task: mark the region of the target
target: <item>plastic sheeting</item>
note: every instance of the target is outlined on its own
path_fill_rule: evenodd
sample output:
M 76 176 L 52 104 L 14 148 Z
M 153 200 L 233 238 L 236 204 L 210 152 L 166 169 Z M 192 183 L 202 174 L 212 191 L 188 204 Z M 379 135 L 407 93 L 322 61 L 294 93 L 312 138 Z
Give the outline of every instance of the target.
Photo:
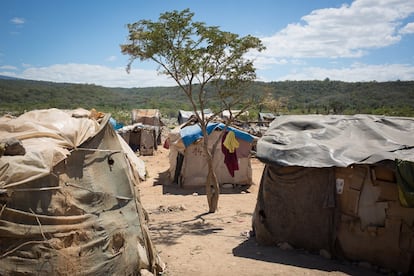
M 21 141 L 26 150 L 26 154 L 21 156 L 5 157 L 0 160 L 0 188 L 6 188 L 19 185 L 48 175 L 55 165 L 66 158 L 69 154 L 69 149 L 73 149 L 84 142 L 93 135 L 99 129 L 99 125 L 95 120 L 91 120 L 87 118 L 75 118 L 69 113 L 56 109 L 49 110 L 40 110 L 28 112 L 16 118 L 4 117 L 0 118 L 0 135 L 1 139 L 15 138 Z
M 414 208 L 414 163 L 412 162 L 401 160 L 397 160 L 396 165 L 396 171 L 399 195 L 400 201 L 403 206 L 407 207 Z
M 109 124 L 109 114 L 100 122 L 86 118 L 73 118 L 70 113 L 55 109 L 28 112 L 17 118 L 0 118 L 0 138 L 15 137 L 21 140 L 26 150 L 26 154 L 22 156 L 1 156 L 0 164 L 0 275 L 139 275 L 141 270 L 156 273 L 162 271 L 163 265 L 156 252 L 150 238 L 144 209 L 139 200 L 138 190 L 139 176 L 135 167 L 140 164 L 133 159 L 130 150 Z
M 391 160 L 400 159 L 414 162 L 414 118 L 377 116 L 371 115 L 356 115 L 352 116 L 340 115 L 291 115 L 289 116 L 279 116 L 270 124 L 269 128 L 257 144 L 257 156 L 261 161 L 285 166 L 328 167 L 334 166 L 345 167 L 356 163 L 365 164 L 370 164 L 385 160 Z
M 413 273 L 414 237 L 414 208 L 408 208 L 413 198 L 414 122 L 414 118 L 392 117 L 365 115 L 346 116 L 342 115 L 324 116 L 318 115 L 277 116 L 257 145 L 257 157 L 266 164 L 262 177 L 255 211 L 253 217 L 253 225 L 258 243 L 271 244 L 287 242 L 295 247 L 311 250 L 326 250 L 334 256 L 352 261 L 367 262 L 377 266 L 405 273 Z M 400 203 L 402 195 L 404 199 L 405 204 Z
M 132 124 L 141 123 L 145 125 L 157 126 L 159 127 L 163 125 L 161 121 L 161 115 L 159 110 L 157 109 L 133 109 L 131 113 L 132 120 Z
M 316 250 L 323 249 L 330 251 L 332 247 L 332 234 L 334 226 L 335 204 L 334 181 L 334 169 L 287 167 L 280 167 L 267 165 L 264 170 L 259 189 L 257 202 L 253 218 L 253 225 L 257 239 L 260 244 L 273 245 L 284 242 L 288 242 L 295 247 L 310 250 Z
M 202 131 L 199 125 L 198 124 L 194 124 L 194 125 L 187 126 L 181 129 L 180 130 L 180 134 L 183 142 L 186 147 L 187 147 L 196 141 L 202 138 L 203 136 Z M 253 142 L 254 138 L 254 137 L 246 132 L 237 129 L 227 125 L 227 129 L 234 132 L 236 137 L 245 141 L 249 143 Z M 226 127 L 223 123 L 209 123 L 206 129 L 208 134 L 210 135 L 212 131 L 217 129 L 222 130 Z
M 169 170 L 170 180 L 173 182 L 177 182 L 184 188 L 204 187 L 207 178 L 208 168 L 202 142 L 197 140 L 202 137 L 199 125 L 185 126 L 183 129 L 177 128 L 169 133 L 168 139 L 169 145 L 169 160 L 170 166 Z M 215 173 L 220 184 L 252 185 L 252 172 L 250 154 L 252 143 L 245 140 L 253 140 L 253 136 L 247 133 L 232 128 L 228 130 L 236 130 L 235 135 L 240 145 L 236 150 L 238 161 L 239 170 L 235 171 L 233 177 L 229 172 L 224 162 L 225 157 L 219 144 L 216 148 L 213 161 Z M 209 149 L 213 151 L 213 146 L 218 139 L 220 139 L 221 131 L 212 131 L 215 129 L 221 129 L 218 124 L 209 124 Z M 194 141 L 186 146 L 182 135 L 186 136 L 186 142 Z M 244 139 L 237 138 L 241 135 Z M 221 124 L 223 128 L 225 124 Z

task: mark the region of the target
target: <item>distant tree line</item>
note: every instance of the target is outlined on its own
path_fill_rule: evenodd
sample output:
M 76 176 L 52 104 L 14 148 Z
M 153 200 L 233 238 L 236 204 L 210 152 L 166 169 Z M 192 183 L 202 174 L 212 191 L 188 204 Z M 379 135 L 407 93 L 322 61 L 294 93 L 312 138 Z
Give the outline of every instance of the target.
M 265 83 L 256 81 L 246 88 L 248 93 L 257 98 L 263 100 L 263 104 L 254 107 L 249 111 L 251 118 L 255 120 L 258 112 L 269 112 L 285 114 L 375 114 L 393 116 L 414 116 L 414 81 L 372 82 L 351 82 L 331 81 L 327 79 L 323 81 L 285 81 Z M 125 123 L 129 123 L 129 111 L 136 108 L 158 108 L 164 116 L 176 117 L 179 109 L 191 110 L 187 100 L 177 87 L 118 88 L 110 88 L 96 85 L 86 84 L 59 83 L 39 81 L 0 79 L 0 115 L 7 113 L 18 114 L 31 110 L 49 108 L 72 109 L 80 107 L 87 109 L 93 108 L 105 112 L 110 112 L 118 120 Z M 220 103 L 212 101 L 210 109 L 218 109 Z

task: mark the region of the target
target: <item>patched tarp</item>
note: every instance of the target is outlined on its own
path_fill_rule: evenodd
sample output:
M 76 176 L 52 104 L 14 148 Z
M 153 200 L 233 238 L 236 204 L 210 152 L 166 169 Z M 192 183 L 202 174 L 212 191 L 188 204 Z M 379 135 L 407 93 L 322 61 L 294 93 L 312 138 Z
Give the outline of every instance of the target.
M 169 170 L 170 180 L 185 188 L 204 187 L 207 177 L 208 170 L 207 157 L 203 147 L 203 136 L 200 126 L 196 124 L 183 127 L 183 128 L 178 127 L 170 132 L 168 137 L 169 145 L 169 156 L 170 166 Z M 226 127 L 221 123 L 210 123 L 207 128 L 207 133 L 209 133 L 209 149 L 212 153 L 215 144 L 218 143 L 213 156 L 213 165 L 219 183 L 222 184 L 252 185 L 252 172 L 250 154 L 254 137 L 245 132 L 227 125 L 227 131 L 233 131 L 240 146 L 235 151 L 237 158 L 238 169 L 234 170 L 232 175 L 227 166 L 222 148 L 222 142 L 218 140 L 222 138 L 222 131 Z
M 161 140 L 161 130 L 159 126 L 144 125 L 141 123 L 136 123 L 136 124 L 125 126 L 117 130 L 117 132 L 125 141 L 131 148 L 134 152 L 139 151 L 140 155 L 153 155 L 154 150 L 157 150 L 159 144 Z
M 180 129 L 180 134 L 183 142 L 186 147 L 187 147 L 196 141 L 202 138 L 203 136 L 202 131 L 199 125 L 198 124 L 194 124 Z M 227 130 L 229 131 L 233 131 L 234 132 L 236 137 L 249 143 L 253 142 L 254 138 L 254 137 L 246 132 L 237 129 L 230 126 L 227 126 Z M 211 134 L 212 131 L 216 129 L 223 130 L 226 126 L 226 125 L 222 123 L 209 123 L 206 129 L 208 134 Z
M 258 116 L 259 121 L 272 121 L 277 117 L 272 113 L 259 113 Z
M 146 272 L 156 274 L 164 269 L 150 238 L 145 212 L 140 202 L 138 193 L 139 173 L 136 167 L 139 163 L 138 159 L 109 123 L 109 113 L 99 121 L 85 117 L 76 117 L 72 112 L 55 109 L 30 111 L 17 118 L 0 117 L 0 135 L 1 139 L 16 138 L 20 140 L 25 149 L 25 154 L 12 156 L 6 155 L 0 157 L 0 275 L 139 275 Z
M 161 135 L 162 129 L 161 129 L 164 125 L 161 119 L 161 112 L 157 109 L 133 109 L 131 113 L 131 117 L 132 124 L 119 129 L 117 130 L 125 140 L 131 147 L 135 151 L 139 150 L 142 155 L 152 155 L 155 149 L 157 151 L 157 146 L 161 144 Z
M 261 244 L 271 245 L 275 245 L 282 242 L 288 242 L 292 245 L 298 248 L 305 248 L 309 250 L 315 250 L 324 249 L 329 251 L 332 246 L 332 234 L 334 225 L 335 203 L 334 180 L 335 182 L 334 169 L 266 166 L 262 175 L 253 222 L 256 238 Z
M 333 256 L 350 261 L 365 262 L 384 268 L 405 273 L 413 273 L 414 239 L 414 208 L 407 208 L 414 200 L 414 168 L 412 160 L 414 159 L 414 118 L 361 115 L 350 116 L 338 115 L 294 115 L 277 117 L 257 145 L 257 157 L 266 163 L 259 189 L 256 207 L 253 216 L 253 226 L 257 241 L 262 244 L 277 244 L 286 242 L 296 248 L 302 248 L 312 251 L 325 250 Z
M 188 121 L 191 117 L 195 116 L 195 115 L 194 111 L 191 111 L 179 110 L 177 118 L 178 122 L 179 125 L 183 124 Z M 214 114 L 211 109 L 204 109 L 203 112 L 205 118 L 209 118 L 214 115 Z M 201 118 L 202 114 L 201 111 L 197 111 L 197 113 Z
M 157 109 L 133 109 L 131 113 L 131 116 L 132 124 L 141 123 L 145 125 L 158 126 L 162 126 L 163 124 L 161 121 L 161 115 L 159 110 Z
M 409 161 L 401 160 L 397 160 L 396 165 L 396 172 L 399 195 L 399 198 L 402 205 L 406 207 L 414 208 L 414 163 Z
M 290 115 L 288 116 L 279 116 L 270 124 L 269 128 L 257 144 L 257 156 L 262 162 L 278 164 L 284 166 L 323 167 L 346 167 L 352 164 L 370 164 L 379 162 L 383 160 L 392 160 L 399 159 L 409 161 L 414 161 L 414 118 L 406 117 L 396 117 L 365 115 Z
M 295 248 L 301 248 L 314 252 L 322 250 L 330 252 L 331 256 L 350 261 L 365 262 L 381 267 L 413 275 L 414 237 L 414 209 L 405 207 L 400 203 L 398 187 L 394 170 L 393 161 L 389 161 L 378 164 L 368 164 L 354 165 L 344 168 L 340 167 L 315 168 L 288 166 L 266 165 L 261 179 L 256 206 L 253 216 L 253 226 L 256 239 L 260 244 L 275 245 L 286 242 Z

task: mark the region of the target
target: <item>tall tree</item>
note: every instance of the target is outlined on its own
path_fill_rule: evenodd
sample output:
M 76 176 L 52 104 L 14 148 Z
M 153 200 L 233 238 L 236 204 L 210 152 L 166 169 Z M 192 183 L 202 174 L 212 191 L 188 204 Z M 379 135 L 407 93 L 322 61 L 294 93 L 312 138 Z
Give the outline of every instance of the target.
M 243 94 L 241 87 L 249 83 L 256 78 L 255 69 L 252 61 L 244 57 L 249 51 L 262 51 L 264 47 L 259 39 L 252 36 L 239 37 L 239 35 L 233 33 L 222 31 L 216 26 L 208 26 L 204 23 L 193 21 L 194 13 L 188 9 L 181 11 L 174 11 L 161 14 L 158 21 L 143 20 L 127 25 L 129 32 L 128 40 L 126 44 L 121 45 L 121 53 L 131 56 L 126 70 L 130 71 L 132 63 L 137 59 L 143 61 L 150 60 L 157 63 L 159 72 L 172 78 L 187 96 L 196 117 L 204 137 L 203 144 L 209 171 L 206 181 L 206 191 L 209 208 L 209 212 L 216 212 L 220 190 L 216 175 L 213 168 L 213 154 L 208 148 L 208 141 L 207 126 L 211 119 L 206 117 L 204 111 L 208 105 L 208 100 L 215 97 L 220 100 L 221 106 L 217 113 L 238 106 L 245 110 L 251 102 L 249 96 Z

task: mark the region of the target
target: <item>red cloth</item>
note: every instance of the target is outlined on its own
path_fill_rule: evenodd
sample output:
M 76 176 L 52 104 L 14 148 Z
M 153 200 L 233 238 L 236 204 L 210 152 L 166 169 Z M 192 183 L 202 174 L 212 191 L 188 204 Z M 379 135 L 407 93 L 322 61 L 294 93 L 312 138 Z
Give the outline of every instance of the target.
M 234 153 L 230 153 L 228 149 L 223 145 L 223 143 L 226 137 L 228 132 L 227 132 L 223 135 L 222 140 L 221 148 L 222 146 L 222 151 L 225 157 L 224 159 L 224 163 L 225 163 L 231 176 L 234 177 L 234 172 L 237 170 L 239 170 L 237 154 L 235 153 L 238 151 L 234 151 Z
M 163 146 L 165 149 L 169 149 L 169 145 L 170 147 L 169 143 L 169 139 L 167 138 L 164 143 Z

